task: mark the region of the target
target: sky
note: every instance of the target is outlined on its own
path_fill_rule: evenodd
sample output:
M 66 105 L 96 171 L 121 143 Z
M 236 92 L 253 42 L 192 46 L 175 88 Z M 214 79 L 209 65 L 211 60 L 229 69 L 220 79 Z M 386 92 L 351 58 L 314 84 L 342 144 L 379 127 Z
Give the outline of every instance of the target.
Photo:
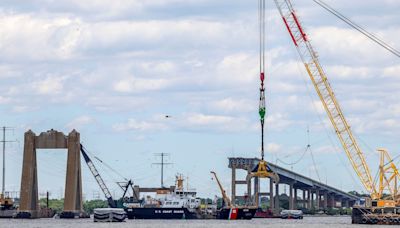
M 131 179 L 140 186 L 160 186 L 160 175 L 157 153 L 168 153 L 167 162 L 173 163 L 165 168 L 165 185 L 173 185 L 176 173 L 181 173 L 189 178 L 189 186 L 198 190 L 200 196 L 211 197 L 220 194 L 216 184 L 211 178 L 210 171 L 216 171 L 227 191 L 231 189 L 227 157 L 260 157 L 260 130 L 258 112 L 259 91 L 257 1 L 239 0 L 113 0 L 1 0 L 0 8 L 0 124 L 14 129 L 7 132 L 7 140 L 19 140 L 6 146 L 6 190 L 19 192 L 22 163 L 24 132 L 31 129 L 37 134 L 52 129 L 67 133 L 74 129 L 81 133 L 81 141 L 90 152 L 119 173 L 96 161 L 96 165 L 114 195 L 122 194 L 115 182 L 123 180 L 121 176 Z M 400 115 L 400 60 L 358 33 L 311 1 L 298 0 L 293 2 L 305 30 L 319 56 L 334 91 L 365 155 L 374 177 L 378 167 L 377 148 L 386 147 L 394 158 L 399 155 Z M 266 160 L 346 191 L 363 189 L 338 141 L 273 2 L 267 0 L 267 18 L 266 95 L 267 109 L 266 132 Z M 398 49 L 400 32 L 400 2 L 393 0 L 374 1 L 370 0 L 325 0 L 333 7 Z M 65 182 L 66 150 L 38 150 L 39 190 L 41 196 L 48 190 L 53 198 L 62 197 Z M 84 195 L 88 200 L 102 195 L 91 173 L 82 161 Z M 312 151 L 304 151 L 309 143 Z M 239 177 L 244 178 L 244 173 L 238 173 Z

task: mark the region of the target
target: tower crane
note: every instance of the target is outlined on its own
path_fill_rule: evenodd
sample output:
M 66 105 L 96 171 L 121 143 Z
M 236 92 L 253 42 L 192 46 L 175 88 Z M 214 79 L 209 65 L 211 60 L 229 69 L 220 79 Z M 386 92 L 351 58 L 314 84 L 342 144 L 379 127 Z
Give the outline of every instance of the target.
M 209 172 L 215 177 L 215 181 L 216 180 L 222 195 L 225 207 L 231 207 L 232 205 L 230 198 L 227 196 L 226 192 L 222 186 L 222 185 L 219 180 L 216 173 L 213 171 Z
M 385 149 L 378 149 L 381 156 L 381 160 L 379 168 L 379 183 L 374 182 L 370 169 L 366 161 L 365 156 L 358 144 L 346 119 L 338 102 L 324 70 L 321 65 L 317 55 L 312 45 L 308 36 L 302 26 L 290 0 L 274 0 L 275 4 L 278 9 L 289 34 L 312 82 L 316 91 L 333 126 L 336 134 L 354 170 L 365 188 L 370 194 L 372 200 L 371 204 L 373 208 L 384 208 L 400 206 L 398 193 L 397 180 L 400 176 L 397 168 L 389 154 Z M 390 193 L 388 198 L 384 197 L 384 190 Z

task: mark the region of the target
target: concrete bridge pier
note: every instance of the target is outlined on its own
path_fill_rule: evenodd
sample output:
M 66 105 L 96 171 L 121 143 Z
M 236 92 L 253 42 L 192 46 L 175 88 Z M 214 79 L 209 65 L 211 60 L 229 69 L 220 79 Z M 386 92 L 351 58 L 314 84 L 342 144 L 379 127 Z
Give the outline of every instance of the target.
M 335 206 L 335 196 L 333 193 L 329 195 L 328 205 L 330 208 L 334 208 Z
M 236 197 L 236 165 L 233 165 L 231 168 L 232 173 L 231 186 L 231 197 L 232 203 L 235 203 Z
M 249 168 L 247 171 L 246 181 L 247 187 L 247 204 L 251 205 L 253 201 L 252 192 L 252 184 L 251 171 Z
M 273 190 L 274 184 L 272 179 L 270 177 L 269 188 L 269 194 L 270 210 L 273 211 L 274 211 L 274 197 Z
M 275 186 L 275 204 L 274 202 L 275 208 L 274 213 L 277 214 L 281 213 L 280 212 L 280 208 L 279 195 L 279 183 L 276 183 Z
M 293 194 L 293 183 L 290 183 L 289 186 L 289 209 L 292 210 L 293 210 L 294 206 L 294 202 L 293 197 L 294 199 Z
M 307 196 L 308 194 L 307 199 L 307 207 L 308 209 L 312 209 L 313 205 L 312 198 L 312 190 L 310 189 L 307 190 Z
M 256 206 L 259 207 L 260 205 L 260 201 L 259 203 L 260 198 L 260 194 L 258 193 L 260 193 L 259 182 L 259 177 L 254 177 L 254 197 L 255 197 L 254 201 Z
M 61 132 L 56 131 L 52 129 L 37 136 L 30 130 L 25 133 L 24 138 L 24 153 L 22 170 L 20 199 L 20 205 L 17 217 L 26 218 L 37 218 L 40 212 L 38 196 L 37 164 L 36 159 L 36 149 L 68 149 L 64 205 L 64 211 L 69 215 L 66 217 L 74 217 L 75 215 L 79 215 L 83 212 L 82 195 L 81 165 L 80 160 L 80 134 L 74 130 L 66 136 Z
M 328 195 L 327 191 L 324 191 L 323 200 L 323 209 L 326 210 L 327 210 L 328 206 Z

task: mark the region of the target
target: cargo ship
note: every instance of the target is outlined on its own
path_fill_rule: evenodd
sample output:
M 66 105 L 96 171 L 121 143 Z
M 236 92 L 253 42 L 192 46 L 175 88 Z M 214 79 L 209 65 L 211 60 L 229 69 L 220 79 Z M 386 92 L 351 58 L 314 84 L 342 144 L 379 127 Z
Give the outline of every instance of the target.
M 174 191 L 165 188 L 161 188 L 157 190 L 154 198 L 149 196 L 142 200 L 138 202 L 134 203 L 125 203 L 124 208 L 126 212 L 129 219 L 196 219 L 200 218 L 200 198 L 196 197 L 196 190 L 183 189 L 183 179 L 181 175 L 178 175 L 176 181 L 176 185 Z

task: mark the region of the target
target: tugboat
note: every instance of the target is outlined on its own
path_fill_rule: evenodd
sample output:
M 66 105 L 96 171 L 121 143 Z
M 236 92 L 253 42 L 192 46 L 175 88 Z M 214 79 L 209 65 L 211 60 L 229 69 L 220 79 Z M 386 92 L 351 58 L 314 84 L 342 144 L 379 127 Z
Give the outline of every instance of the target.
M 222 194 L 223 200 L 223 205 L 221 209 L 217 211 L 217 219 L 232 220 L 237 220 L 244 219 L 249 220 L 253 218 L 257 210 L 257 207 L 245 206 L 234 206 L 223 188 L 215 172 L 211 171 L 211 174 L 213 174 L 217 182 Z
M 162 188 L 158 189 L 154 198 L 150 197 L 144 199 L 137 203 L 125 204 L 125 210 L 129 219 L 196 219 L 200 218 L 200 213 L 199 215 L 201 201 L 196 196 L 196 191 L 192 191 L 188 189 L 185 190 L 183 187 L 183 180 L 182 175 L 176 175 L 176 185 L 175 190 L 171 192 L 170 189 Z

